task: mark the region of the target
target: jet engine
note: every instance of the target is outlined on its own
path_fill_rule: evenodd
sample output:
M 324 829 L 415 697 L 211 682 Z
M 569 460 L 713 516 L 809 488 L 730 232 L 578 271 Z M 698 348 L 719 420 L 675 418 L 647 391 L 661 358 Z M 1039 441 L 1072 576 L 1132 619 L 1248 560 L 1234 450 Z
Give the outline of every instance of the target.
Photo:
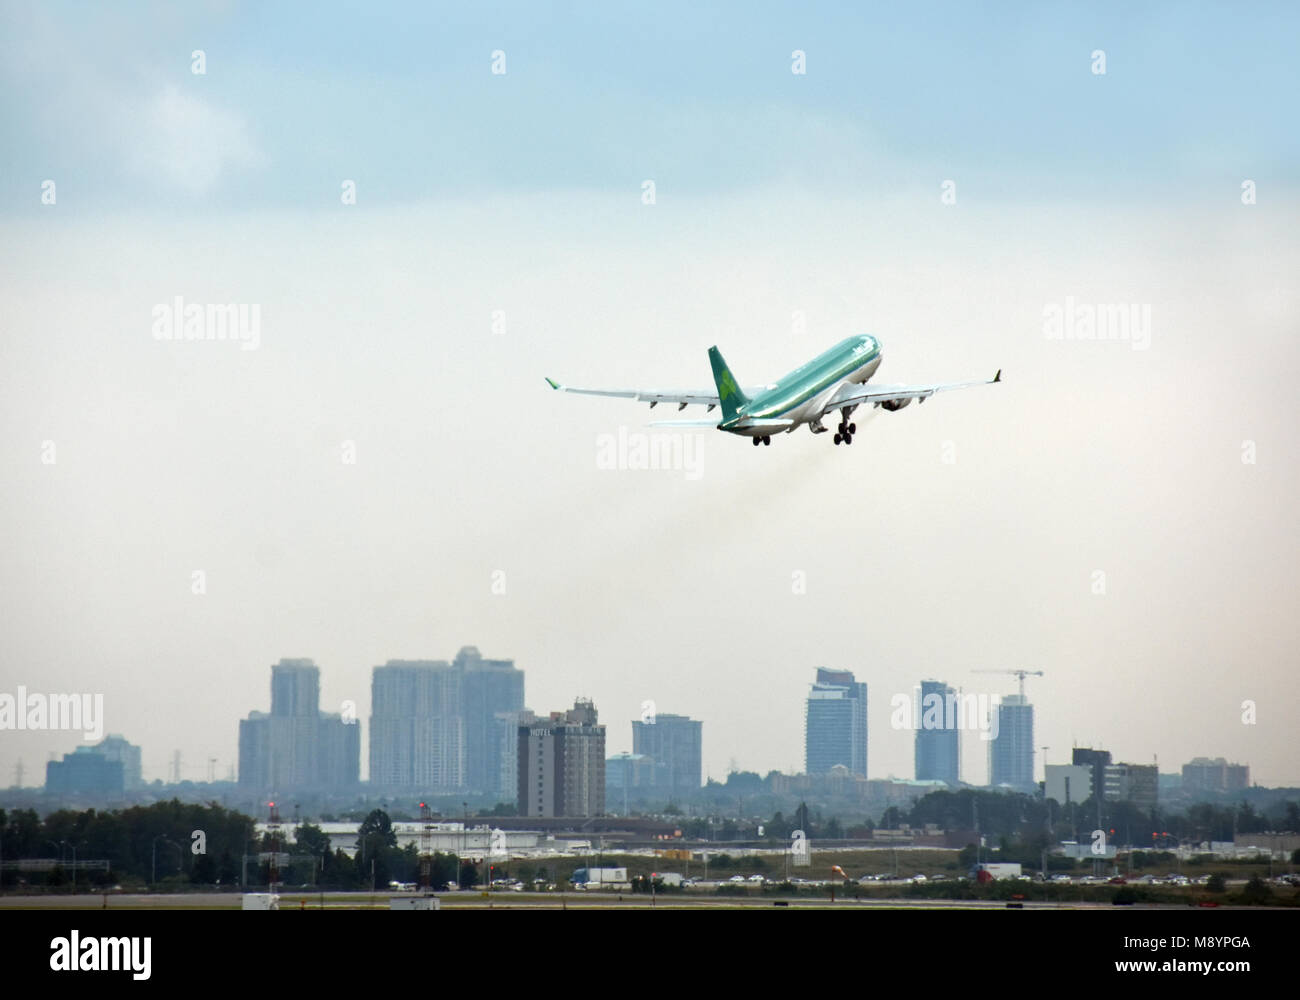
M 902 409 L 912 402 L 912 397 L 907 398 L 886 400 L 880 404 L 883 408 L 889 411 L 896 411 Z

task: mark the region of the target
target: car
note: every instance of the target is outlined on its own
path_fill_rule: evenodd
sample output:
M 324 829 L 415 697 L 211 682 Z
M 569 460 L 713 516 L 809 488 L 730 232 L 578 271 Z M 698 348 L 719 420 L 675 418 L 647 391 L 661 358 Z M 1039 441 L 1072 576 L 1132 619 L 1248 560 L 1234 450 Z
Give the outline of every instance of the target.
M 747 882 L 761 884 L 766 881 L 763 875 L 755 874 L 748 877 Z
M 740 875 L 735 875 L 731 877 L 726 881 L 733 883 L 742 883 L 746 881 L 745 877 Z
M 921 883 L 927 881 L 927 876 L 919 873 L 906 880 L 911 883 Z

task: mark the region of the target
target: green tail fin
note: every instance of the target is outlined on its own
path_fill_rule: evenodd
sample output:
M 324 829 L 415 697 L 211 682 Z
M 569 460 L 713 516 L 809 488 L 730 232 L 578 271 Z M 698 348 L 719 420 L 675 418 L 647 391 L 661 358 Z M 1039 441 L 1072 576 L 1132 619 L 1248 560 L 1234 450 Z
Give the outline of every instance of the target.
M 709 356 L 716 386 L 718 390 L 721 410 L 725 422 L 735 418 L 742 407 L 750 401 L 740 389 L 728 366 L 715 346 L 709 349 Z

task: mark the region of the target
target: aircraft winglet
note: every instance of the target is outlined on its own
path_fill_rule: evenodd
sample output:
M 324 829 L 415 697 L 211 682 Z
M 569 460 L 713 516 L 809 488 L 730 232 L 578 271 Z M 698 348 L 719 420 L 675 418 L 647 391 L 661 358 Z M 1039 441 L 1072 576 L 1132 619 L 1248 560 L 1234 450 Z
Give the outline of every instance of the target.
M 544 377 L 546 382 L 550 385 L 551 388 L 557 390 L 561 388 L 561 386 L 549 377 Z
M 1002 370 L 998 369 L 994 379 L 992 381 L 993 383 L 997 383 L 1001 381 Z

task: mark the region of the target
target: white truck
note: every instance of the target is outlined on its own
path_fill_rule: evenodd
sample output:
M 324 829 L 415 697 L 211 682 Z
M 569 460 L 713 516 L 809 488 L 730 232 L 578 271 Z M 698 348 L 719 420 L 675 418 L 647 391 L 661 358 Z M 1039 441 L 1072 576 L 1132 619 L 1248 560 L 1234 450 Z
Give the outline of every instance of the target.
M 683 874 L 675 872 L 656 872 L 651 875 L 652 879 L 661 882 L 664 887 L 681 887 L 683 882 Z
M 615 891 L 620 890 L 630 890 L 631 886 L 626 867 L 612 868 L 593 868 L 583 867 L 575 870 L 570 878 L 570 882 L 578 889 Z
M 1020 863 L 983 863 L 976 866 L 976 876 L 979 881 L 996 880 L 1019 879 L 1022 875 L 1022 867 Z

